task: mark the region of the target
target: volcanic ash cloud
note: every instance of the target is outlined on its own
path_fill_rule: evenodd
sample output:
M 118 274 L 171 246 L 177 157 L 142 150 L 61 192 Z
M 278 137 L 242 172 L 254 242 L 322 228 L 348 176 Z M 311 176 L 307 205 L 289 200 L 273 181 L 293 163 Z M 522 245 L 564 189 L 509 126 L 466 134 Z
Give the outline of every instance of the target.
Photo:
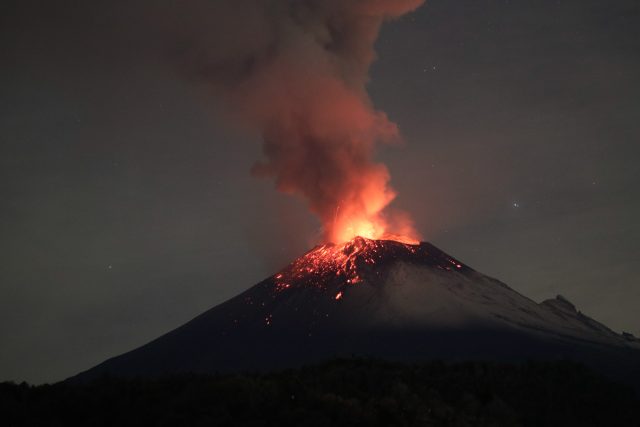
M 380 239 L 390 232 L 407 235 L 414 234 L 406 221 L 389 220 L 381 213 L 396 196 L 389 184 L 390 177 L 386 166 L 373 160 L 375 145 L 399 138 L 397 128 L 384 113 L 374 108 L 365 88 L 368 78 L 368 70 L 375 57 L 373 46 L 382 23 L 417 8 L 424 0 L 235 0 L 202 3 L 202 23 L 192 28 L 181 57 L 190 72 L 202 77 L 218 96 L 222 96 L 231 111 L 242 123 L 260 131 L 264 141 L 264 158 L 253 166 L 253 174 L 273 178 L 279 191 L 302 197 L 322 222 L 326 241 L 341 242 L 358 235 Z M 212 20 L 207 27 L 207 16 Z

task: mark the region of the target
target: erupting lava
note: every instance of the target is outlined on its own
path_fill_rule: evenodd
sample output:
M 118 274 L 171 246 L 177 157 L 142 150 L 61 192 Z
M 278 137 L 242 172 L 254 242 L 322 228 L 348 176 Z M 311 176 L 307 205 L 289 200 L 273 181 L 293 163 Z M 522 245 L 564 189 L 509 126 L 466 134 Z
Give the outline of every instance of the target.
M 372 187 L 356 200 L 351 200 L 350 204 L 343 205 L 336 208 L 334 219 L 331 225 L 325 219 L 324 226 L 327 240 L 337 244 L 348 242 L 359 237 L 374 240 L 391 240 L 409 244 L 417 244 L 421 241 L 408 216 L 396 215 L 391 223 L 382 216 L 381 212 L 396 195 L 384 182 L 380 185 Z
M 412 228 L 410 223 L 401 228 L 402 234 L 396 234 L 388 232 L 388 224 L 377 215 L 374 219 L 358 219 L 360 220 L 346 219 L 339 224 L 335 224 L 331 230 L 330 241 L 337 243 L 344 243 L 360 237 L 373 240 L 390 240 L 413 245 L 418 244 L 419 240 L 416 233 Z
M 310 285 L 319 289 L 329 289 L 337 285 L 339 290 L 333 299 L 338 300 L 343 298 L 345 289 L 349 286 L 356 285 L 366 279 L 369 274 L 379 275 L 383 273 L 382 265 L 400 259 L 404 261 L 433 266 L 444 271 L 461 271 L 467 267 L 427 243 L 407 243 L 395 240 L 373 240 L 358 236 L 351 240 L 340 244 L 329 243 L 317 246 L 306 254 L 295 261 L 281 272 L 273 276 L 274 289 L 277 294 L 293 287 L 306 286 Z

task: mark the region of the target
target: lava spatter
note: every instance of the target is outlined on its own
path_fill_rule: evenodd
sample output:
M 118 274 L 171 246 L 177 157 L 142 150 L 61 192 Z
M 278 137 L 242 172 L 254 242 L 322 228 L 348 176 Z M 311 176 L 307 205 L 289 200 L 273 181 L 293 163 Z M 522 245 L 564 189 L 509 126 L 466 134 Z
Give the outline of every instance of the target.
M 375 272 L 379 275 L 379 267 L 383 264 L 395 261 L 400 261 L 427 265 L 448 271 L 461 271 L 468 268 L 456 260 L 448 256 L 427 243 L 412 244 L 394 240 L 374 240 L 361 237 L 357 237 L 349 241 L 341 244 L 334 244 L 330 243 L 318 246 L 299 258 L 272 278 L 274 292 L 279 293 L 294 288 L 309 286 L 322 290 L 337 286 L 340 290 L 332 296 L 336 301 L 342 299 L 346 288 L 363 282 L 368 272 Z

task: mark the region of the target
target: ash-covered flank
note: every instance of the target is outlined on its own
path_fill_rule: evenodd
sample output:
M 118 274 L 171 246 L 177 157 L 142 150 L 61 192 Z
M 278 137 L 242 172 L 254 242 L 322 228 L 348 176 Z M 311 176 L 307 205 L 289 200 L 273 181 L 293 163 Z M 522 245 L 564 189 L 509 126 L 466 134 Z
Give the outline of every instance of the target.
M 530 359 L 571 359 L 586 363 L 611 375 L 629 379 L 640 379 L 640 343 L 626 338 L 580 312 L 564 297 L 536 303 L 495 279 L 485 276 L 428 243 L 411 244 L 388 240 L 372 240 L 359 237 L 339 245 L 328 244 L 315 247 L 283 269 L 234 298 L 207 311 L 186 324 L 135 350 L 109 360 L 73 378 L 82 381 L 107 373 L 128 376 L 151 376 L 181 372 L 223 372 L 269 370 L 298 366 L 337 357 L 370 357 L 411 362 L 436 359 L 520 361 Z

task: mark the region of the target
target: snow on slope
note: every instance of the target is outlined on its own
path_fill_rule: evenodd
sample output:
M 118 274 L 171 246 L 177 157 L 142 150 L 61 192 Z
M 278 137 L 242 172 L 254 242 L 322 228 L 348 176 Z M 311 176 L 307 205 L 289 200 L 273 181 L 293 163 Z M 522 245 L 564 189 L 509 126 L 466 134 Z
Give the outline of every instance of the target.
M 539 335 L 549 335 L 570 340 L 581 340 L 619 346 L 633 346 L 630 342 L 603 325 L 577 311 L 574 306 L 563 297 L 545 301 L 539 304 L 515 291 L 499 281 L 475 272 L 443 271 L 399 262 L 393 269 L 385 284 L 383 302 L 376 314 L 382 322 L 398 324 L 419 324 L 452 328 L 460 328 L 480 325 L 493 328 L 508 328 L 514 330 L 520 330 Z

